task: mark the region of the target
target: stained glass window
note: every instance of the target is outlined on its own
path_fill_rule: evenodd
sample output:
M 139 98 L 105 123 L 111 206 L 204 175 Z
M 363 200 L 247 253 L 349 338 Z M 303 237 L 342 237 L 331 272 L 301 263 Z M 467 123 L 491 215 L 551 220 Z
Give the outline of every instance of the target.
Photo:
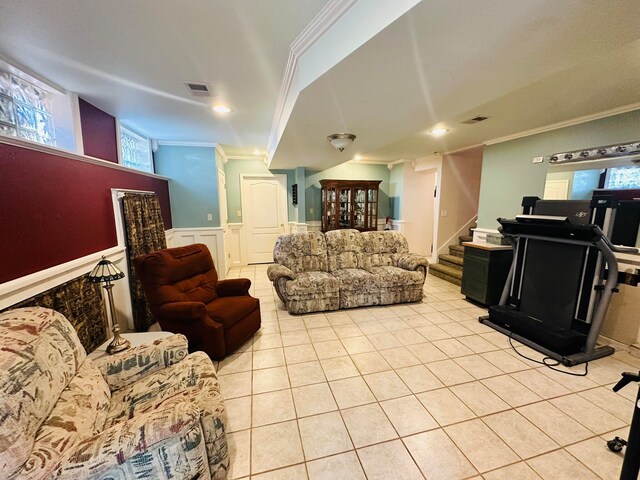
M 149 139 L 143 137 L 122 126 L 121 125 L 120 130 L 121 164 L 124 166 L 135 169 L 153 173 L 153 166 Z
M 52 111 L 48 92 L 33 84 L 9 72 L 0 70 L 0 134 L 15 136 L 48 145 L 56 146 L 55 130 Z
M 640 167 L 629 166 L 631 167 L 618 167 L 609 169 L 606 184 L 606 188 L 615 189 L 629 189 L 640 188 Z

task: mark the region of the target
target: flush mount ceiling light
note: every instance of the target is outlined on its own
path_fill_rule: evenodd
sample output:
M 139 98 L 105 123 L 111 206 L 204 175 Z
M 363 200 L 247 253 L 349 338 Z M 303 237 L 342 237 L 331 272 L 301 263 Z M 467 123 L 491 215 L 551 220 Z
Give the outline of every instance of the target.
M 214 105 L 212 108 L 215 112 L 220 113 L 230 113 L 232 110 L 229 106 L 221 104 L 217 104 L 219 105 Z
M 433 136 L 438 137 L 443 135 L 447 133 L 449 130 L 445 128 L 440 127 L 430 130 L 428 133 Z
M 336 134 L 332 134 L 327 137 L 328 141 L 338 150 L 341 152 L 347 147 L 354 141 L 356 137 L 354 134 L 346 133 L 338 133 Z

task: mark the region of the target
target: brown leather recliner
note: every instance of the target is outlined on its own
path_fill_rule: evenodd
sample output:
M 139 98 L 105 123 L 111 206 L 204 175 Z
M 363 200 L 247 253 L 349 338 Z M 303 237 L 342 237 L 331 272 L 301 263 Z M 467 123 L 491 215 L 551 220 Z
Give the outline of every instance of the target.
M 204 351 L 213 359 L 219 359 L 234 351 L 259 330 L 261 323 L 259 300 L 249 295 L 251 281 L 246 278 L 219 280 L 210 252 L 204 243 L 165 249 L 135 258 L 134 263 L 152 313 L 163 329 L 170 332 L 183 334 L 187 337 L 190 351 Z

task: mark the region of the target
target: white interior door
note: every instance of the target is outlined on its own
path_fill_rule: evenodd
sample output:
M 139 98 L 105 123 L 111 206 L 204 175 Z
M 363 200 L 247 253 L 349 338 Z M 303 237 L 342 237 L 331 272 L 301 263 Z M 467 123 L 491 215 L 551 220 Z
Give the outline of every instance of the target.
M 426 170 L 428 171 L 412 172 L 404 178 L 404 193 L 403 197 L 405 204 L 403 208 L 403 217 L 406 223 L 404 233 L 409 245 L 410 251 L 430 257 L 434 239 L 434 191 L 436 183 L 436 170 Z
M 564 179 L 558 180 L 546 180 L 543 198 L 546 200 L 564 200 L 568 199 L 569 180 Z
M 223 233 L 223 250 L 224 250 L 220 256 L 221 263 L 220 267 L 222 274 L 222 278 L 226 278 L 231 262 L 230 244 L 228 224 L 227 195 L 226 188 L 226 177 L 224 171 L 218 169 L 218 183 L 219 205 L 220 223 Z
M 242 201 L 244 225 L 246 233 L 247 259 L 247 264 L 258 263 L 269 263 L 273 261 L 273 248 L 279 235 L 286 233 L 286 220 L 287 216 L 286 203 L 286 175 L 275 175 L 271 177 L 259 177 L 245 176 L 242 180 Z

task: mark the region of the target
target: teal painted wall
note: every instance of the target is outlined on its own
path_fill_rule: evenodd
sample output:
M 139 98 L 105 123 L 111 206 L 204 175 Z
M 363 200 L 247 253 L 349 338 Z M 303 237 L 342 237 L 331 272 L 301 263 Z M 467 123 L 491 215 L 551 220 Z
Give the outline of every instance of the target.
M 378 217 L 383 219 L 389 216 L 389 210 L 390 172 L 386 165 L 356 164 L 347 163 L 319 172 L 307 172 L 305 193 L 306 221 L 320 221 L 321 205 L 319 181 L 323 179 L 358 180 L 383 180 L 380 185 L 378 205 Z
M 294 206 L 295 212 L 295 217 L 299 223 L 305 223 L 306 219 L 306 212 L 305 208 L 306 202 L 305 185 L 305 175 L 306 175 L 304 167 L 299 167 L 295 169 L 295 183 L 297 184 L 298 196 L 298 205 Z
M 224 167 L 226 182 L 228 215 L 229 223 L 242 223 L 242 216 L 238 216 L 238 211 L 242 211 L 241 196 L 241 174 L 258 175 L 283 174 L 287 174 L 287 197 L 288 221 L 295 221 L 296 217 L 296 211 L 292 204 L 291 191 L 291 187 L 295 182 L 295 170 L 269 170 L 262 160 L 258 159 L 254 160 L 238 160 L 230 159 Z
M 170 178 L 169 187 L 173 228 L 220 227 L 218 192 L 218 179 L 215 152 L 213 147 L 197 147 L 161 145 L 155 153 L 154 158 L 156 173 Z M 212 214 L 212 221 L 207 220 L 207 214 Z
M 393 166 L 390 172 L 389 210 L 390 217 L 395 220 L 401 220 L 401 205 L 403 190 L 404 170 L 405 164 L 401 163 Z
M 520 205 L 523 196 L 538 196 L 542 198 L 547 170 L 547 163 L 532 164 L 532 158 L 564 151 L 638 140 L 640 136 L 640 110 L 626 113 L 556 130 L 493 145 L 487 146 L 484 151 L 480 191 L 478 227 L 496 229 L 499 225 L 495 218 L 502 217 L 512 217 L 522 212 Z

